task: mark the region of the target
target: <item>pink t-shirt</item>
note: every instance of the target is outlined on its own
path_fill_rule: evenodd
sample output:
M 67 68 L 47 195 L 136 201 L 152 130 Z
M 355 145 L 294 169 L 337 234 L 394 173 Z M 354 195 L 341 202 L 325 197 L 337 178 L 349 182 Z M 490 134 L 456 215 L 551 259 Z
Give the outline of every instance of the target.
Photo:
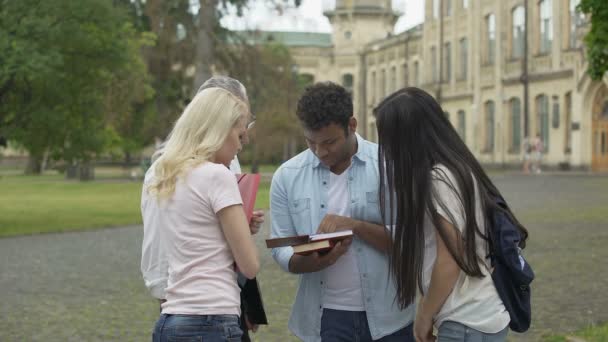
M 166 248 L 169 274 L 166 292 L 166 301 L 162 306 L 162 312 L 168 314 L 193 314 L 197 315 L 240 314 L 240 290 L 237 284 L 233 255 L 223 233 L 217 214 L 222 209 L 232 205 L 243 204 L 234 174 L 223 165 L 207 162 L 195 168 L 177 182 L 174 195 L 166 200 L 156 201 L 160 215 L 157 223 L 160 224 L 161 238 Z

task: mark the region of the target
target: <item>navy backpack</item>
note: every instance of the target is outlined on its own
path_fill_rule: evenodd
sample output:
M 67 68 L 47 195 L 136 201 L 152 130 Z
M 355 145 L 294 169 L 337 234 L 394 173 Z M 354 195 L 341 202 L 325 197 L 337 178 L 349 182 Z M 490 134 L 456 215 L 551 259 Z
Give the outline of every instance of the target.
M 492 278 L 498 293 L 511 318 L 509 326 L 514 332 L 526 332 L 531 324 L 531 290 L 530 285 L 535 276 L 531 267 L 521 254 L 520 242 L 521 234 L 517 225 L 505 211 L 495 208 L 489 211 L 489 240 L 491 264 L 493 268 Z M 497 197 L 494 202 L 499 208 L 509 209 L 503 198 Z

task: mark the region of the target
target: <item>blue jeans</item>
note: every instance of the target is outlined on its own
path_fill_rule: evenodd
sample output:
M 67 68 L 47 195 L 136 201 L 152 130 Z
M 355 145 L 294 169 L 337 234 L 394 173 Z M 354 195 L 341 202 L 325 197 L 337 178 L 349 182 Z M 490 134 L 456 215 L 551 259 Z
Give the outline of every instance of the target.
M 464 342 L 462 341 L 471 342 L 502 342 L 506 341 L 508 331 L 508 327 L 497 333 L 485 333 L 468 327 L 460 323 L 449 321 L 442 323 L 438 330 L 437 342 Z
M 237 315 L 183 315 L 161 314 L 155 326 L 152 338 L 153 342 L 199 342 L 203 341 L 208 342 L 240 342 L 243 333 L 240 327 L 239 318 Z
M 369 342 L 373 341 L 370 333 L 365 311 L 347 311 L 328 309 L 323 309 L 321 324 L 321 338 L 322 342 Z M 376 341 L 385 342 L 414 342 L 412 324 L 411 324 L 395 332 Z

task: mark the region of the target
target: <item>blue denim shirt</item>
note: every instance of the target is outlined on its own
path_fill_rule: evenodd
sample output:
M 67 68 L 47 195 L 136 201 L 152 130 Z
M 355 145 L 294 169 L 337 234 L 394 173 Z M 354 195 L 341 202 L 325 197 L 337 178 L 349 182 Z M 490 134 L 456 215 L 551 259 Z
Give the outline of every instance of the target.
M 274 174 L 271 187 L 271 238 L 310 234 L 314 234 L 327 211 L 330 170 L 308 149 L 285 163 Z M 387 256 L 356 237 L 350 248 L 354 249 L 359 270 L 364 304 L 372 338 L 377 339 L 390 334 L 411 323 L 414 317 L 413 305 L 401 311 L 395 301 L 396 290 L 393 281 L 389 274 Z M 358 150 L 352 159 L 352 164 L 348 171 L 348 182 L 351 217 L 358 220 L 381 224 L 380 210 L 378 200 L 379 174 L 377 163 L 378 145 L 365 140 L 357 134 Z M 305 341 L 320 341 L 320 332 L 323 294 L 322 271 L 301 274 L 298 290 L 289 321 L 289 329 L 299 338 Z M 289 261 L 293 254 L 292 247 L 273 248 L 272 254 L 277 263 L 288 273 Z

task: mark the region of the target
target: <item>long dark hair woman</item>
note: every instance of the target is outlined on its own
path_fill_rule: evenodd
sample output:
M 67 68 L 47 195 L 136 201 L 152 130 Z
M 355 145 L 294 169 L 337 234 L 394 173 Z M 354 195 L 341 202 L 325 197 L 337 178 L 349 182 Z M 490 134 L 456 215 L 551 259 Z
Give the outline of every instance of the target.
M 510 319 L 491 279 L 488 252 L 487 212 L 495 207 L 493 199 L 501 194 L 455 130 L 434 98 L 421 89 L 410 87 L 395 92 L 380 103 L 374 110 L 379 137 L 380 201 L 383 212 L 387 213 L 386 224 L 394 227 L 394 240 L 390 254 L 390 266 L 397 285 L 397 302 L 404 307 L 415 301 L 417 293 L 421 293 L 414 325 L 414 333 L 417 341 L 434 341 L 433 326 L 438 329 L 437 340 L 445 341 L 505 341 Z M 521 227 L 525 242 L 528 233 Z

